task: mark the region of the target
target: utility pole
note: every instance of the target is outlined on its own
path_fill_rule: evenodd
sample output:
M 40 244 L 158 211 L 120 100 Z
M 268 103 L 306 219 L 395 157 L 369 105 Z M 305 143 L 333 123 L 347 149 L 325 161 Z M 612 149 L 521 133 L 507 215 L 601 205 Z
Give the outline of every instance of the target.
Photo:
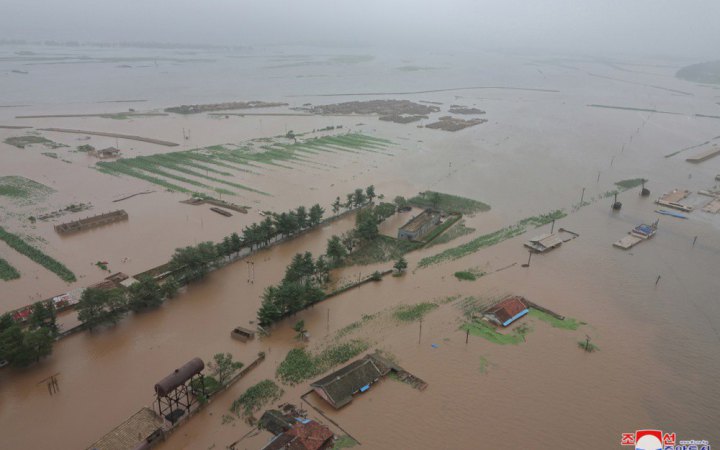
M 658 275 L 657 280 L 656 278 L 655 286 L 657 286 L 661 278 L 661 275 Z
M 469 329 L 467 329 L 466 332 L 466 344 L 468 343 L 469 337 Z
M 330 311 L 328 307 L 327 314 L 327 330 L 326 330 L 329 334 L 329 329 L 330 315 Z
M 698 237 L 696 235 L 693 240 L 692 248 L 693 247 L 694 247 Z
M 527 268 L 530 266 L 531 256 L 532 256 L 532 252 L 533 251 L 529 250 L 529 254 L 528 261 L 527 263 L 522 265 L 522 267 Z
M 418 344 L 422 343 L 421 342 L 422 330 L 422 318 L 420 318 L 419 325 L 419 333 Z
M 584 196 L 586 188 L 584 187 L 583 186 L 582 190 L 580 202 L 580 206 L 582 206 L 584 198 Z
M 588 352 L 589 352 L 589 348 L 591 337 L 590 339 L 589 335 L 586 335 L 585 351 Z
M 552 234 L 554 230 L 555 220 L 554 218 L 551 225 L 551 230 L 550 234 Z

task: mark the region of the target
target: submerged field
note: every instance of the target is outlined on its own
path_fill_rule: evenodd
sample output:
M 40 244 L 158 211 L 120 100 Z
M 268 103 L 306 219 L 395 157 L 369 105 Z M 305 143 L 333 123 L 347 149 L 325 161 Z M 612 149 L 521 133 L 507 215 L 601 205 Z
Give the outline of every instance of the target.
M 386 140 L 356 133 L 321 137 L 294 142 L 283 138 L 255 140 L 239 144 L 216 145 L 193 150 L 122 159 L 111 162 L 97 162 L 97 169 L 104 173 L 129 176 L 147 181 L 172 191 L 190 193 L 209 190 L 220 194 L 233 195 L 242 190 L 262 195 L 272 195 L 245 184 L 234 181 L 239 178 L 246 178 L 250 175 L 260 175 L 259 171 L 266 166 L 288 169 L 303 165 L 314 166 L 321 163 L 316 161 L 318 156 L 324 153 L 348 152 L 352 153 L 373 152 L 383 152 L 391 142 Z

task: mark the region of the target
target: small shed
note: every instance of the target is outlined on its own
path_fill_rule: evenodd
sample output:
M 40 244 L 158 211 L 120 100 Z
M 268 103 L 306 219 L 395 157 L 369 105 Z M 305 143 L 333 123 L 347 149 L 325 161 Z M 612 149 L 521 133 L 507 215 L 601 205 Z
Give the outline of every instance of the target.
M 420 214 L 409 221 L 398 230 L 398 239 L 413 240 L 417 240 L 419 239 L 440 223 L 440 212 L 428 208 Z
M 490 321 L 502 326 L 506 327 L 519 318 L 527 314 L 529 311 L 528 307 L 521 296 L 511 296 L 501 301 L 489 309 L 484 314 Z
M 527 247 L 538 252 L 542 253 L 550 250 L 562 245 L 563 242 L 557 232 L 552 234 L 543 234 L 532 238 L 524 244 Z
M 321 379 L 314 382 L 310 385 L 316 393 L 333 406 L 334 408 L 339 409 L 352 401 L 354 393 L 367 391 L 369 386 L 388 373 L 391 369 L 372 357 L 372 355 L 368 355 L 363 358 L 353 362 Z
M 108 148 L 97 150 L 95 151 L 95 155 L 99 158 L 101 159 L 114 158 L 118 157 L 120 154 L 120 150 L 114 147 L 108 147 Z
M 328 427 L 312 420 L 297 423 L 289 430 L 276 436 L 261 450 L 324 450 L 332 448 L 334 435 Z

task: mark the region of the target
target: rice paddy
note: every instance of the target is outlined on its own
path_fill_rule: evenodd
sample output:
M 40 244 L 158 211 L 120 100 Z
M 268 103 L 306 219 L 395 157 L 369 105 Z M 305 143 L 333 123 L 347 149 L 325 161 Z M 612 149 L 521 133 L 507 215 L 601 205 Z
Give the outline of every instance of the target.
M 431 191 L 425 191 L 419 195 L 409 199 L 408 202 L 412 205 L 424 208 L 434 208 L 449 212 L 464 214 L 471 214 L 488 211 L 491 209 L 490 205 L 476 200 L 449 194 L 442 193 Z
M 10 247 L 34 261 L 57 275 L 66 282 L 72 282 L 76 281 L 76 275 L 61 263 L 29 244 L 20 237 L 7 231 L 0 226 L 0 239 L 6 242 Z
M 198 149 L 130 158 L 109 162 L 98 162 L 96 166 L 100 171 L 107 174 L 131 176 L 163 187 L 171 191 L 190 193 L 198 191 L 213 191 L 220 194 L 232 195 L 243 191 L 261 195 L 271 195 L 235 180 L 241 177 L 247 179 L 253 176 L 262 176 L 261 170 L 274 167 L 291 170 L 296 166 L 323 167 L 323 163 L 315 160 L 319 154 L 345 152 L 353 153 L 372 152 L 390 154 L 382 151 L 392 142 L 386 140 L 361 134 L 345 134 L 320 137 L 292 143 L 282 142 L 286 139 L 268 139 L 251 141 L 241 144 L 231 144 L 217 145 Z
M 66 145 L 55 142 L 41 136 L 35 135 L 28 135 L 24 136 L 19 136 L 6 138 L 4 141 L 6 144 L 14 146 L 20 149 L 24 149 L 30 145 L 42 145 L 48 148 L 54 149 L 56 148 L 67 147 Z
M 15 204 L 30 204 L 43 199 L 55 191 L 51 188 L 42 184 L 21 176 L 4 176 L 0 178 L 0 197 L 5 197 L 10 198 Z
M 20 278 L 20 274 L 9 262 L 2 258 L 0 258 L 0 280 L 7 281 Z

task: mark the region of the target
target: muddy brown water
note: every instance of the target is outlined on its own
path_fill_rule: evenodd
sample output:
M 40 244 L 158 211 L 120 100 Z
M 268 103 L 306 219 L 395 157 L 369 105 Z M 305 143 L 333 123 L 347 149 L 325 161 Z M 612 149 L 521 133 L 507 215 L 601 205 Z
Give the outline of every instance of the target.
M 691 97 L 586 75 L 585 71 L 613 74 L 615 69 L 577 61 L 581 71 L 543 65 L 544 79 L 521 59 L 488 57 L 499 65 L 493 70 L 463 62 L 443 83 L 477 85 L 473 77 L 558 89 L 562 92 L 472 91 L 416 95 L 413 99 L 477 105 L 488 111 L 489 123 L 452 134 L 359 118 L 258 117 L 211 119 L 203 116 L 142 118 L 125 121 L 91 118 L 33 120 L 31 125 L 94 129 L 174 140 L 191 128 L 191 148 L 340 124 L 395 141 L 386 154 L 326 154 L 293 169 L 263 167 L 258 175 L 241 174 L 236 181 L 270 193 L 272 197 L 242 192 L 230 201 L 251 206 L 251 213 L 226 219 L 202 207 L 177 203 L 186 196 L 168 193 L 139 180 L 99 174 L 85 155 L 56 150 L 73 162 L 68 164 L 42 156 L 39 149 L 19 150 L 0 143 L 0 174 L 24 175 L 59 191 L 40 205 L 19 208 L 3 200 L 3 227 L 43 238 L 42 248 L 68 265 L 81 278 L 71 286 L 0 244 L 0 253 L 22 272 L 23 279 L 0 285 L 2 311 L 103 279 L 93 262 L 107 259 L 112 270 L 136 273 L 167 260 L 175 247 L 218 239 L 259 219 L 258 209 L 281 210 L 319 202 L 329 208 L 334 197 L 372 183 L 390 198 L 430 189 L 472 197 L 490 203 L 494 210 L 465 219 L 477 233 L 408 255 L 410 273 L 357 288 L 276 325 L 271 337 L 243 344 L 229 338 L 230 329 L 254 319 L 263 287 L 278 281 L 291 257 L 298 251 L 323 252 L 327 239 L 354 226 L 351 217 L 255 255 L 255 283 L 248 283 L 247 263 L 240 261 L 215 272 L 157 310 L 127 317 L 115 326 L 73 336 L 56 344 L 52 356 L 27 370 L 0 370 L 0 427 L 6 448 L 84 448 L 152 400 L 153 383 L 189 359 L 227 351 L 247 364 L 262 350 L 269 358 L 170 437 L 161 449 L 223 448 L 251 430 L 240 419 L 221 425 L 231 402 L 253 383 L 274 376 L 276 366 L 296 343 L 290 325 L 305 319 L 312 349 L 331 339 L 336 331 L 362 317 L 397 305 L 442 299 L 452 295 L 494 297 L 515 292 L 557 312 L 588 323 L 576 331 L 560 330 L 528 317 L 533 332 L 518 346 L 500 346 L 472 336 L 466 346 L 457 307 L 446 303 L 425 317 L 420 344 L 418 323 L 371 322 L 353 334 L 394 355 L 403 367 L 430 383 L 423 393 L 387 378 L 337 412 L 314 396 L 308 398 L 368 448 L 475 448 L 479 445 L 500 448 L 616 448 L 621 433 L 649 427 L 677 432 L 679 438 L 718 441 L 720 332 L 718 216 L 695 212 L 688 221 L 662 217 L 658 236 L 626 252 L 610 246 L 637 224 L 655 220 L 653 198 L 671 188 L 703 189 L 712 185 L 720 160 L 689 166 L 682 156 L 667 159 L 662 156 L 717 135 L 716 122 L 689 117 L 714 107 L 709 89 L 669 78 L 670 68 L 655 74 L 614 74 L 645 84 L 660 84 L 694 92 Z M 642 176 L 650 179 L 651 199 L 640 198 L 636 188 L 620 195 L 624 209 L 611 214 L 608 199 L 599 200 L 557 223 L 581 234 L 550 254 L 534 256 L 528 269 L 522 240 L 548 230 L 547 226 L 452 262 L 416 270 L 419 259 L 529 216 L 578 203 L 583 186 L 586 201 L 613 188 L 613 181 Z M 92 201 L 96 208 L 76 216 L 123 207 L 131 220 L 61 239 L 52 230 L 52 222 L 29 227 L 22 217 L 41 208 L 50 210 L 79 201 Z M 14 114 L 92 112 L 101 108 L 67 102 L 59 92 L 57 102 L 1 111 L 3 123 L 19 124 Z M 284 88 L 295 93 L 348 92 L 353 88 L 333 80 L 296 81 L 288 77 Z M 645 106 L 650 102 L 657 109 L 683 112 L 684 117 L 586 107 L 592 103 Z M 115 141 L 47 133 L 48 138 L 68 144 L 115 145 Z M 340 269 L 333 276 L 347 280 L 391 264 Z M 459 282 L 452 273 L 477 267 L 489 274 L 475 282 Z M 169 150 L 133 142 L 122 149 L 131 156 Z M 238 448 L 260 448 L 271 436 L 265 431 L 242 441 Z M 297 403 L 309 384 L 285 388 L 282 401 Z M 59 372 L 60 393 L 51 397 L 40 380 Z M 601 351 L 585 355 L 576 344 L 588 334 Z M 229 100 L 220 92 L 192 92 L 204 102 Z M 112 199 L 148 189 L 159 191 L 115 204 Z M 387 234 L 407 219 L 398 215 L 382 227 Z M 156 97 L 147 108 L 179 103 Z M 381 83 L 362 71 L 370 90 Z M 255 89 L 271 91 L 263 80 L 254 80 Z M 0 139 L 17 134 L 17 130 L 0 130 Z M 419 78 L 401 79 L 421 90 Z M 309 96 L 297 102 L 328 100 Z M 14 97 L 7 102 L 34 104 Z

